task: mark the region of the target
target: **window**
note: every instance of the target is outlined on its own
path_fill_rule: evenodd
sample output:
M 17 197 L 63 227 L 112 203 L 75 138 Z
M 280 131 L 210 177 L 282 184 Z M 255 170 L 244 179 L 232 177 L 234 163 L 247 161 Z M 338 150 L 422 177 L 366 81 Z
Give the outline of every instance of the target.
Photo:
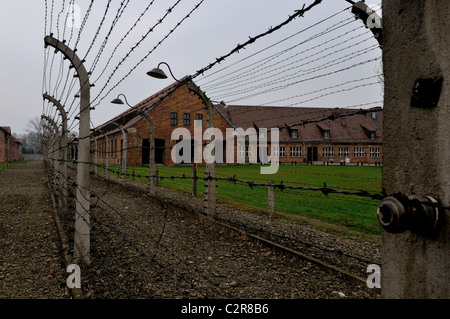
M 371 115 L 372 119 L 376 119 L 377 117 L 377 116 L 376 112 L 372 112 Z
M 202 120 L 203 118 L 203 114 L 196 114 L 196 120 Z
M 359 148 L 354 148 L 354 157 L 357 158 L 359 157 Z
M 260 131 L 260 135 L 259 133 L 260 136 L 259 137 L 263 139 L 267 138 L 266 137 L 266 132 L 264 131 Z
M 274 147 L 273 150 L 273 156 L 278 157 L 279 155 L 279 148 L 278 147 Z
M 285 147 L 280 147 L 280 157 L 285 157 L 286 156 Z
M 381 154 L 381 152 L 380 148 L 370 148 L 370 157 L 373 158 L 380 158 Z
M 360 150 L 360 157 L 363 158 L 365 157 L 365 148 L 361 147 Z
M 290 156 L 291 158 L 296 157 L 296 148 L 294 147 L 290 147 Z
M 339 147 L 338 152 L 338 156 L 340 157 L 344 157 L 344 148 L 343 147 Z
M 302 147 L 297 147 L 297 157 L 302 157 Z
M 298 130 L 294 129 L 296 130 L 292 130 L 291 133 L 291 138 L 296 139 L 298 138 Z
M 171 115 L 171 125 L 174 126 L 178 125 L 178 113 L 176 113 L 172 112 Z
M 246 147 L 246 155 L 249 159 L 252 155 L 252 152 L 251 147 Z
M 344 157 L 349 157 L 349 148 L 347 147 L 345 148 L 344 149 Z
M 375 140 L 376 138 L 376 132 L 375 131 L 371 131 L 370 134 L 370 138 L 371 140 Z
M 243 158 L 245 155 L 245 150 L 244 146 L 240 146 L 239 149 L 239 157 Z
M 190 126 L 190 114 L 188 113 L 184 113 L 183 122 L 184 126 Z
M 110 151 L 111 155 L 110 158 L 115 158 L 116 156 L 115 144 L 115 140 L 111 140 L 110 145 Z
M 325 130 L 324 133 L 324 139 L 330 139 L 330 131 L 329 130 Z
M 334 147 L 329 147 L 328 149 L 330 159 L 332 157 L 334 157 Z
M 326 157 L 328 157 L 328 147 L 324 147 L 323 150 L 323 155 L 324 159 Z

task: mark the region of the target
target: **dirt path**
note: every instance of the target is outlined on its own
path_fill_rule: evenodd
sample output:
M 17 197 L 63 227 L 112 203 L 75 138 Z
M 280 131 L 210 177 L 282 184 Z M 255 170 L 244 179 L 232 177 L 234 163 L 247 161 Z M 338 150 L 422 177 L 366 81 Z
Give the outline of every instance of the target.
M 42 162 L 29 162 L 10 169 L 0 171 L 0 299 L 59 299 L 68 297 L 67 290 L 65 284 L 67 276 L 64 272 L 63 262 L 53 216 L 52 205 L 44 171 L 44 166 Z

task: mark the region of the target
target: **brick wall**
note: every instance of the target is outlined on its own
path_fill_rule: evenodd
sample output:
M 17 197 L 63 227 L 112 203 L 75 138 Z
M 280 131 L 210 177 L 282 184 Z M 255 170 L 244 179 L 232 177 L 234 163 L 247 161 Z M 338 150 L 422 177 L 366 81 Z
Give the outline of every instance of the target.
M 22 159 L 22 144 L 20 140 L 17 140 L 7 132 L 0 130 L 0 162 L 5 162 L 18 161 Z
M 150 111 L 149 114 L 153 121 L 155 126 L 155 138 L 165 145 L 163 147 L 159 147 L 157 151 L 162 159 L 162 164 L 169 166 L 176 166 L 171 157 L 171 151 L 177 140 L 171 140 L 172 132 L 177 128 L 184 128 L 188 129 L 193 140 L 194 136 L 194 121 L 199 114 L 202 118 L 203 132 L 207 129 L 207 114 L 204 103 L 193 93 L 190 92 L 185 84 L 179 88 Z M 127 166 L 143 166 L 142 162 L 143 152 L 143 140 L 150 140 L 150 127 L 147 119 L 144 117 L 127 129 L 128 133 L 128 149 Z M 110 141 L 117 140 L 117 153 L 112 153 L 112 159 L 110 159 L 110 165 L 114 164 L 121 158 L 122 144 L 122 133 L 118 132 L 108 136 Z M 224 132 L 229 125 L 216 110 L 214 113 L 214 126 Z M 98 164 L 105 164 L 105 138 L 98 139 L 99 157 Z M 177 113 L 177 125 L 173 125 L 171 118 L 171 113 Z M 189 125 L 184 124 L 184 114 L 189 114 Z M 91 145 L 93 157 L 94 158 L 95 150 L 94 141 Z
M 7 145 L 7 133 L 2 130 L 0 130 L 0 162 L 6 162 L 7 160 L 7 152 L 8 154 Z
M 156 149 L 156 162 L 168 166 L 176 166 L 171 156 L 172 148 L 176 145 L 178 137 L 172 140 L 172 132 L 178 128 L 186 128 L 190 133 L 192 139 L 194 139 L 194 125 L 197 115 L 202 115 L 202 134 L 207 128 L 207 112 L 202 101 L 184 85 L 180 87 L 151 110 L 148 115 L 153 119 L 155 127 Z M 325 162 L 337 164 L 349 162 L 351 164 L 374 164 L 382 162 L 382 144 L 377 142 L 369 143 L 346 143 L 342 144 L 325 142 L 311 142 L 307 143 L 297 142 L 286 142 L 280 141 L 279 149 L 280 157 L 280 163 L 292 163 Z M 150 128 L 148 120 L 144 117 L 128 127 L 128 150 L 127 165 L 137 167 L 147 165 L 148 159 L 142 156 L 148 156 L 148 149 L 143 150 L 143 146 L 148 147 L 150 138 Z M 121 131 L 117 131 L 116 133 L 109 135 L 109 145 L 111 154 L 110 165 L 114 165 L 122 161 L 122 151 L 123 139 Z M 225 138 L 226 129 L 232 127 L 215 108 L 214 113 L 214 126 L 220 130 Z M 98 139 L 99 164 L 105 164 L 106 153 L 105 138 Z M 235 142 L 234 149 L 234 163 L 238 163 L 239 149 Z M 174 124 L 171 113 L 177 114 L 177 122 Z M 94 143 L 91 144 L 93 158 L 95 153 Z M 185 114 L 188 114 L 189 123 L 185 123 Z M 295 147 L 295 154 L 291 154 L 291 147 Z M 226 163 L 225 153 L 226 149 L 224 143 L 224 163 Z M 245 162 L 249 161 L 245 149 Z M 204 139 L 201 144 L 207 145 Z M 282 148 L 284 148 L 284 154 L 282 154 Z

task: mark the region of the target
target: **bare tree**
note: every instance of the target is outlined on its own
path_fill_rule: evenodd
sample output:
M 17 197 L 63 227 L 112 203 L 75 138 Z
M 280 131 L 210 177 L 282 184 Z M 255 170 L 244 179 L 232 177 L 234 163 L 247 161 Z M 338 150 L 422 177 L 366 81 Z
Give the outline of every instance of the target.
M 384 93 L 384 79 L 383 64 L 381 61 L 379 67 L 376 67 L 375 71 L 379 82 L 382 88 L 382 92 Z
M 42 154 L 43 150 L 44 134 L 44 127 L 43 122 L 39 116 L 37 116 L 30 119 L 27 124 L 27 130 L 26 128 L 27 136 L 26 138 L 27 148 L 36 154 Z

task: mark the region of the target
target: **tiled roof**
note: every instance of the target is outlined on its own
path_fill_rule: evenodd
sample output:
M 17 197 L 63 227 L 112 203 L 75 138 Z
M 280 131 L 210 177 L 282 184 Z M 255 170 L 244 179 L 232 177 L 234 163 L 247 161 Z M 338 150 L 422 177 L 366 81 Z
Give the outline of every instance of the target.
M 232 123 L 235 128 L 241 128 L 246 129 L 251 127 L 260 128 L 282 128 L 280 132 L 280 141 L 287 142 L 324 142 L 324 131 L 329 131 L 330 137 L 328 142 L 339 142 L 343 143 L 350 142 L 382 142 L 382 112 L 376 112 L 376 117 L 369 114 L 355 114 L 359 110 L 351 109 L 331 108 L 289 107 L 246 106 L 230 105 L 225 107 L 220 105 L 216 106 L 227 119 Z M 336 118 L 335 120 L 328 119 L 321 121 L 323 119 L 338 115 L 341 116 L 349 113 L 349 116 Z M 291 135 L 292 130 L 298 130 L 298 138 L 292 138 Z M 370 131 L 376 132 L 374 141 L 370 136 Z M 305 121 L 319 121 L 305 124 Z
M 175 82 L 161 90 L 155 94 L 135 105 L 133 109 L 129 108 L 124 112 L 115 117 L 107 122 L 97 127 L 93 131 L 93 135 L 97 138 L 102 138 L 105 134 L 110 135 L 115 133 L 120 132 L 120 128 L 115 125 L 114 123 L 120 124 L 123 128 L 127 128 L 134 124 L 143 117 L 141 116 L 137 110 L 141 112 L 147 112 L 154 107 L 161 101 L 163 97 L 168 95 L 178 88 L 177 82 Z
M 7 126 L 0 126 L 0 129 L 4 131 L 6 133 L 10 135 L 11 135 L 11 128 Z

